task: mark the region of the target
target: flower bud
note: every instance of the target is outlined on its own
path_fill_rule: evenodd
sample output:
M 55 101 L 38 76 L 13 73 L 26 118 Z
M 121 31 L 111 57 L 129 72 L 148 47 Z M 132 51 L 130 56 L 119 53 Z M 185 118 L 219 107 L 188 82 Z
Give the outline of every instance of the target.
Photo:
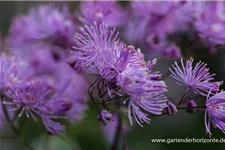
M 177 113 L 178 109 L 177 111 L 177 108 L 173 103 L 169 102 L 168 101 L 167 114 L 171 116 Z
M 185 110 L 190 113 L 192 113 L 196 111 L 195 108 L 192 108 L 197 106 L 197 105 L 195 101 L 193 100 L 191 100 L 186 103 L 186 107 L 189 109 Z
M 111 113 L 105 110 L 102 110 L 99 114 L 97 118 L 97 119 L 103 123 L 105 125 L 106 125 L 112 120 L 113 116 Z

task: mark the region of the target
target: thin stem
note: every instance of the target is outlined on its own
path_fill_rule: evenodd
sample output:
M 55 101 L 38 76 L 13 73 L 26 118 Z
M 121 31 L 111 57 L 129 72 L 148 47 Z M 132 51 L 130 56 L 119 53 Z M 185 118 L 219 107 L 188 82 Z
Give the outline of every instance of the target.
M 25 140 L 24 138 L 20 136 L 21 133 L 20 132 L 15 126 L 11 119 L 10 118 L 7 110 L 4 104 L 3 103 L 5 97 L 0 93 L 1 100 L 0 104 L 1 103 L 3 110 L 2 108 L 4 115 L 4 116 L 6 120 L 9 125 L 9 126 L 13 132 L 16 136 L 17 137 L 20 139 L 21 143 L 22 143 L 30 150 L 34 150 Z
M 111 150 L 117 150 L 118 148 L 119 143 L 121 134 L 122 134 L 122 122 L 120 114 L 118 114 L 118 122 L 117 126 L 116 131 L 112 145 L 110 149 Z
M 206 109 L 206 106 L 198 106 L 194 107 L 190 107 L 193 109 L 204 110 Z M 188 107 L 177 107 L 177 109 L 191 109 Z

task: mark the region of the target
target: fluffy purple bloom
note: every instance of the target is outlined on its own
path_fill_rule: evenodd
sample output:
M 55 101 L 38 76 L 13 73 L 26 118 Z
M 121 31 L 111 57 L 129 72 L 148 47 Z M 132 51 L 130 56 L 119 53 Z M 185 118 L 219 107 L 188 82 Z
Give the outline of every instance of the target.
M 207 133 L 209 133 L 211 136 L 210 125 L 212 123 L 214 127 L 220 129 L 224 134 L 225 132 L 225 92 L 222 91 L 208 98 L 207 99 L 206 104 L 205 121 L 205 125 Z M 209 117 L 207 121 L 207 116 Z
M 22 55 L 26 55 L 26 51 L 30 51 L 30 46 L 35 43 L 41 44 L 46 44 L 52 46 L 56 46 L 68 51 L 72 47 L 73 43 L 73 37 L 76 30 L 76 26 L 73 18 L 70 14 L 67 7 L 64 5 L 62 9 L 58 9 L 52 5 L 42 5 L 41 7 L 35 8 L 30 9 L 28 15 L 22 15 L 15 18 L 12 23 L 10 30 L 9 42 L 12 49 L 15 52 Z
M 45 82 L 38 80 L 32 80 L 9 86 L 7 90 L 6 89 L 5 94 L 11 101 L 3 101 L 4 104 L 13 107 L 8 110 L 18 112 L 18 118 L 25 114 L 27 118 L 31 118 L 38 121 L 38 116 L 42 120 L 45 126 L 48 131 L 54 134 L 58 134 L 63 130 L 63 126 L 53 120 L 56 119 L 61 119 L 66 117 L 72 121 L 81 120 L 83 111 L 86 109 L 85 102 L 85 96 L 79 90 L 75 91 L 80 88 L 75 86 L 69 82 L 74 82 L 69 80 L 65 86 L 60 89 L 54 88 Z
M 102 24 L 103 22 L 107 24 L 111 27 L 115 27 L 120 25 L 124 23 L 126 21 L 127 17 L 126 15 L 127 15 L 120 5 L 115 1 L 85 1 L 87 2 L 82 2 L 80 8 L 80 13 L 78 14 L 78 18 L 83 24 L 92 25 L 95 23 L 93 22 L 97 22 L 97 24 Z
M 159 81 L 159 76 L 161 76 L 156 73 L 152 73 L 146 68 L 128 68 L 118 75 L 117 80 L 118 83 L 122 90 L 128 94 L 130 96 L 125 100 L 129 100 L 128 105 L 128 117 L 131 124 L 132 126 L 133 122 L 132 119 L 132 115 L 137 123 L 142 127 L 142 123 L 147 122 L 145 123 L 150 123 L 150 118 L 148 118 L 148 114 L 145 112 L 147 112 L 154 115 L 159 115 L 161 114 L 163 109 L 167 107 L 167 101 L 166 96 L 165 98 L 163 94 L 166 90 L 166 86 L 164 82 L 163 81 Z
M 82 29 L 80 34 L 76 34 L 75 37 L 76 46 L 74 46 L 75 51 L 76 49 L 76 54 L 75 56 L 77 60 L 76 61 L 80 62 L 80 63 L 82 67 L 86 72 L 95 74 L 99 74 L 102 68 L 106 66 L 109 66 L 109 68 L 112 68 L 111 62 L 116 60 L 117 61 L 119 59 L 116 59 L 119 54 L 120 54 L 119 50 L 121 49 L 118 38 L 118 33 L 115 33 L 115 29 L 113 30 L 109 30 L 107 25 L 105 23 L 98 26 L 95 22 L 94 26 L 86 26 Z M 111 56 L 115 56 L 115 58 L 114 57 Z
M 196 20 L 194 24 L 199 34 L 203 39 L 211 42 L 215 44 L 224 44 L 225 42 L 225 26 L 224 28 L 225 20 L 225 14 L 224 16 L 225 10 L 225 3 L 222 1 L 217 1 L 213 2 L 205 2 L 204 5 L 203 3 L 201 8 L 196 14 Z
M 159 115 L 163 109 L 167 106 L 167 99 L 162 95 L 166 90 L 166 86 L 164 82 L 160 80 L 160 74 L 157 72 L 151 74 L 151 69 L 155 66 L 156 60 L 148 62 L 144 62 L 144 56 L 139 49 L 135 50 L 134 46 L 127 46 L 120 44 L 118 38 L 117 39 L 118 34 L 114 34 L 116 29 L 110 31 L 105 24 L 97 26 L 97 24 L 90 27 L 86 26 L 82 33 L 76 35 L 77 45 L 75 49 L 79 55 L 79 60 L 87 72 L 92 73 L 99 74 L 105 79 L 111 81 L 121 88 L 121 92 L 116 94 L 129 97 L 123 101 L 129 100 L 128 109 L 128 116 L 131 124 L 132 124 L 132 120 L 131 116 L 132 114 L 137 122 L 141 127 L 143 122 L 149 122 L 150 120 L 147 115 L 144 111 L 152 114 Z M 109 88 L 108 92 L 110 97 L 111 93 Z
M 177 82 L 180 85 L 188 87 L 187 90 L 192 89 L 196 94 L 200 94 L 201 95 L 206 96 L 209 91 L 211 91 L 214 93 L 218 92 L 219 90 L 219 88 L 222 83 L 223 82 L 212 82 L 214 74 L 210 74 L 208 68 L 205 67 L 208 65 L 200 61 L 194 67 L 193 64 L 194 59 L 192 58 L 190 58 L 186 63 L 184 66 L 183 59 L 181 59 L 181 68 L 176 61 L 172 67 L 173 69 L 174 70 L 170 69 L 171 75 Z
M 153 31 L 159 34 L 163 33 L 166 34 L 186 29 L 188 26 L 188 22 L 192 19 L 193 15 L 193 10 L 192 5 L 188 2 L 184 2 L 164 1 L 160 2 L 152 1 L 141 2 L 137 1 L 134 1 L 131 3 L 131 7 L 136 17 L 140 17 L 144 19 L 148 19 L 150 24 L 146 27 Z
M 12 111 L 18 112 L 18 116 L 21 117 L 24 113 L 27 118 L 32 118 L 36 120 L 38 119 L 38 117 L 42 120 L 48 131 L 55 134 L 60 133 L 63 128 L 64 127 L 52 119 L 67 118 L 71 121 L 77 121 L 83 118 L 83 113 L 86 109 L 86 92 L 87 86 L 86 82 L 81 75 L 77 74 L 65 61 L 56 62 L 48 56 L 51 56 L 52 51 L 44 48 L 36 53 L 37 55 L 32 56 L 30 62 L 30 66 L 15 57 L 6 57 L 5 55 L 1 55 L 1 63 L 3 67 L 1 74 L 1 84 L 4 88 L 3 92 L 10 100 L 4 102 L 5 105 L 10 106 L 9 110 Z M 30 78 L 25 78 L 28 76 Z
M 20 81 L 31 74 L 26 70 L 26 69 L 28 65 L 27 63 L 21 60 L 14 56 L 6 55 L 5 53 L 1 53 L 3 54 L 0 54 L 0 62 L 1 66 L 0 71 L 0 90 L 4 89 L 5 88 L 10 85 L 14 84 L 15 83 L 22 82 Z

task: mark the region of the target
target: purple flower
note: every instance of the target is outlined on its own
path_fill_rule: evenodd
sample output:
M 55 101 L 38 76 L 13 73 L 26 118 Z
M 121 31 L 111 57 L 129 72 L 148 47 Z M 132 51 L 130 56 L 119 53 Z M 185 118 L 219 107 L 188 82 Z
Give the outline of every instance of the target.
M 84 80 L 74 73 L 74 76 L 66 77 L 63 82 L 59 81 L 60 86 L 54 86 L 50 85 L 42 79 L 40 80 L 32 80 L 24 81 L 20 83 L 10 85 L 4 93 L 10 100 L 2 102 L 5 103 L 3 104 L 13 107 L 8 110 L 18 112 L 18 118 L 25 114 L 27 118 L 31 118 L 38 121 L 38 118 L 41 118 L 47 130 L 53 134 L 57 134 L 61 132 L 63 128 L 63 126 L 53 120 L 56 119 L 61 119 L 67 117 L 71 121 L 77 121 L 83 118 L 83 113 L 86 108 L 86 98 L 84 90 L 86 87 Z M 64 69 L 64 73 L 66 73 Z
M 164 50 L 163 52 L 166 57 L 172 59 L 177 59 L 181 58 L 182 54 L 181 55 L 181 51 L 179 47 L 173 44 L 171 45 Z
M 206 105 L 205 120 L 205 125 L 207 133 L 209 133 L 211 135 L 210 127 L 210 123 L 211 121 L 214 127 L 220 129 L 224 134 L 225 132 L 225 92 L 222 91 L 214 95 L 209 98 L 207 97 Z M 207 119 L 207 114 L 209 118 Z
M 158 115 L 167 105 L 167 99 L 162 95 L 166 90 L 166 86 L 164 82 L 160 80 L 160 74 L 157 72 L 151 74 L 151 69 L 155 66 L 156 60 L 145 63 L 144 56 L 139 49 L 135 50 L 134 46 L 127 46 L 119 43 L 118 34 L 114 34 L 116 30 L 109 30 L 106 24 L 102 24 L 98 26 L 95 22 L 95 25 L 90 27 L 86 26 L 84 30 L 82 30 L 82 34 L 76 34 L 76 45 L 74 48 L 77 52 L 79 56 L 78 59 L 81 63 L 84 69 L 85 70 L 90 73 L 100 74 L 102 78 L 110 81 L 107 86 L 108 88 L 108 96 L 112 98 L 116 95 L 117 96 L 128 96 L 123 100 L 125 101 L 129 100 L 128 109 L 128 116 L 132 125 L 132 120 L 131 116 L 132 114 L 139 125 L 142 126 L 141 123 L 145 122 L 149 122 L 149 119 L 144 111 L 154 114 Z M 121 92 L 115 92 L 113 88 L 110 90 L 110 83 L 114 84 L 120 88 L 121 88 Z M 114 94 L 112 97 L 112 92 Z
M 3 54 L 0 54 L 0 62 L 1 66 L 0 73 L 0 90 L 4 89 L 12 84 L 20 82 L 24 79 L 30 75 L 30 71 L 27 71 L 26 69 L 28 65 L 27 63 L 21 60 L 14 56 L 6 55 L 5 53 L 1 53 Z
M 76 61 L 80 63 L 84 71 L 89 72 L 87 73 L 99 74 L 101 69 L 104 67 L 108 66 L 108 68 L 112 68 L 114 69 L 112 65 L 111 64 L 112 61 L 118 61 L 117 57 L 120 53 L 121 46 L 119 43 L 118 37 L 118 33 L 115 33 L 115 29 L 113 30 L 109 30 L 107 25 L 105 23 L 98 26 L 95 22 L 94 26 L 86 26 L 82 29 L 80 34 L 76 34 L 75 37 L 76 46 L 74 46 L 74 50 L 76 50 L 76 54 L 75 56 L 77 60 Z M 116 56 L 115 58 L 111 56 Z
M 128 117 L 131 124 L 132 125 L 133 124 L 132 117 L 131 118 L 132 114 L 134 118 L 139 125 L 142 126 L 142 123 L 147 122 L 145 123 L 150 123 L 147 112 L 154 115 L 160 115 L 165 107 L 167 107 L 167 100 L 163 95 L 163 94 L 166 90 L 166 86 L 164 82 L 163 81 L 159 81 L 160 76 L 156 73 L 152 73 L 146 68 L 128 68 L 118 75 L 117 80 L 118 83 L 122 90 L 128 94 L 130 96 L 125 100 L 129 100 L 128 105 Z
M 216 2 L 205 2 L 204 5 L 203 3 L 201 8 L 196 14 L 196 20 L 194 24 L 199 34 L 204 40 L 209 41 L 215 44 L 224 44 L 225 42 L 225 29 L 224 25 L 225 21 L 225 14 L 224 16 L 225 8 L 225 4 L 223 1 L 220 1 Z
M 174 65 L 172 65 L 173 70 L 171 69 L 170 68 L 171 75 L 177 82 L 180 85 L 189 87 L 186 89 L 189 90 L 190 88 L 197 94 L 199 94 L 205 97 L 210 90 L 214 93 L 218 92 L 219 90 L 219 88 L 222 83 L 223 82 L 212 82 L 214 74 L 210 74 L 208 68 L 205 67 L 208 65 L 200 61 L 193 67 L 193 63 L 194 59 L 192 58 L 190 58 L 186 63 L 184 66 L 183 59 L 181 59 L 181 68 L 176 61 Z
M 30 51 L 30 46 L 35 43 L 40 43 L 58 47 L 68 51 L 72 47 L 73 43 L 73 38 L 76 28 L 76 26 L 73 18 L 70 14 L 67 7 L 64 5 L 62 9 L 58 9 L 51 5 L 43 5 L 37 8 L 31 8 L 28 15 L 23 15 L 16 17 L 13 21 L 11 26 L 9 39 L 11 48 L 17 53 L 22 55 L 26 55 L 26 53 Z
M 153 31 L 157 33 L 158 34 L 166 34 L 183 30 L 188 28 L 188 23 L 193 17 L 193 10 L 192 6 L 190 2 L 184 2 L 186 3 L 180 2 L 169 1 L 163 2 L 157 2 L 153 1 L 143 2 L 135 1 L 131 3 L 131 7 L 136 17 L 137 17 L 149 20 L 149 25 L 146 27 L 149 28 L 151 32 Z
M 95 23 L 93 22 L 97 22 L 97 24 L 102 24 L 103 22 L 107 24 L 111 27 L 115 27 L 120 25 L 124 23 L 125 22 L 127 18 L 126 13 L 119 4 L 115 1 L 85 1 L 87 2 L 82 2 L 80 8 L 80 13 L 78 13 L 78 17 L 79 19 L 83 24 L 92 25 Z

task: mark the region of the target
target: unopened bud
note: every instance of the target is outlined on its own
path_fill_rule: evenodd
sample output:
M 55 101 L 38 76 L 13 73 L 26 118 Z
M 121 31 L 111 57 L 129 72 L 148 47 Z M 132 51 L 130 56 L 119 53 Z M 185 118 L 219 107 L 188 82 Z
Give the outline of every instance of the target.
M 102 110 L 99 114 L 97 118 L 97 119 L 103 123 L 105 125 L 106 125 L 112 120 L 113 116 L 111 113 L 105 110 Z
M 190 113 L 192 113 L 196 111 L 194 107 L 198 106 L 197 105 L 195 101 L 194 100 L 190 100 L 186 103 L 186 107 L 189 109 L 185 110 Z
M 168 101 L 167 114 L 171 116 L 177 113 L 178 109 L 177 111 L 177 108 L 173 103 L 169 102 Z

